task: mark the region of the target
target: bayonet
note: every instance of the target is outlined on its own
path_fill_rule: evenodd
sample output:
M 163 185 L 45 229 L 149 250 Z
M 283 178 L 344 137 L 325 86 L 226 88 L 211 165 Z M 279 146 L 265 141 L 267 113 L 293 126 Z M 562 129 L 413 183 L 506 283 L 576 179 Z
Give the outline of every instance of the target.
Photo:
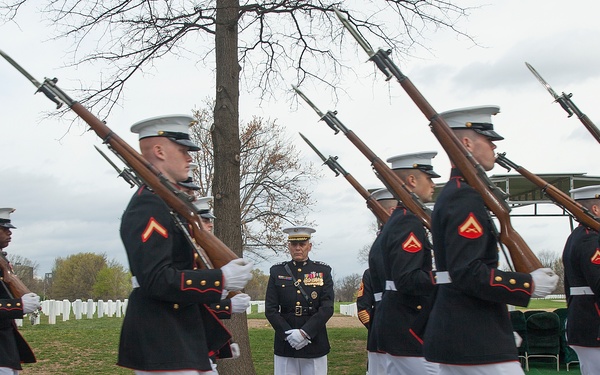
M 118 177 L 122 177 L 130 186 L 132 188 L 135 186 L 141 186 L 142 182 L 127 168 L 123 168 L 121 171 L 119 168 L 104 152 L 94 145 L 95 148 L 102 156 L 118 173 Z
M 319 109 L 316 105 L 312 103 L 312 102 L 297 86 L 293 85 L 292 86 L 293 88 L 300 97 L 318 114 L 321 119 L 325 116 Z
M 349 131 L 337 118 L 337 111 L 329 111 L 325 114 L 314 104 L 308 98 L 298 87 L 292 85 L 293 88 L 300 97 L 308 103 L 319 116 L 321 120 L 325 122 L 334 132 L 336 135 L 340 130 L 345 134 Z
M 56 78 L 52 79 L 53 80 L 46 79 L 43 84 L 38 81 L 22 67 L 8 55 L 1 50 L 0 51 L 0 55 L 5 59 L 27 78 L 37 89 L 36 93 L 41 92 L 58 106 L 55 108 L 58 109 L 62 106 L 62 102 L 47 86 L 47 80 L 54 83 L 58 82 Z
M 368 42 L 362 37 L 358 31 L 349 21 L 337 8 L 333 8 L 338 18 L 346 28 L 357 41 L 362 48 L 363 48 L 370 58 L 374 56 L 375 52 Z
M 596 140 L 600 143 L 600 131 L 596 125 L 582 112 L 578 108 L 571 99 L 573 95 L 572 93 L 567 94 L 563 92 L 562 95 L 558 95 L 552 88 L 530 64 L 525 62 L 526 65 L 538 80 L 548 91 L 555 100 L 568 114 L 568 118 L 575 114 Z
M 334 172 L 336 177 L 341 173 L 342 175 L 346 176 L 347 172 L 337 162 L 338 156 L 329 156 L 329 158 L 325 158 L 325 156 L 301 133 L 299 133 L 301 137 L 313 150 L 321 159 L 324 163 L 326 165 Z
M 543 86 L 545 87 L 555 100 L 559 100 L 560 97 L 556 93 L 552 88 L 531 65 L 527 62 L 525 62 L 525 63 L 528 68 L 534 75 Z M 569 118 L 572 114 L 572 112 L 569 116 Z
M 317 154 L 331 170 L 335 173 L 336 177 L 341 173 L 346 179 L 365 200 L 368 207 L 378 219 L 382 223 L 386 223 L 390 215 L 378 201 L 373 198 L 372 194 L 359 183 L 352 175 L 345 171 L 341 165 L 337 162 L 338 156 L 326 158 L 306 137 L 299 133 L 302 138 Z

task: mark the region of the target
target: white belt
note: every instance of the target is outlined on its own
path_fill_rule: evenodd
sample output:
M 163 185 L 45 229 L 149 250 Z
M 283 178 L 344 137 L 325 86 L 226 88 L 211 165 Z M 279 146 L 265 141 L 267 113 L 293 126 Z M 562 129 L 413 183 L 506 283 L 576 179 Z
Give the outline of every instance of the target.
M 132 276 L 131 280 L 132 284 L 132 286 L 135 290 L 135 288 L 139 288 L 140 286 L 140 285 L 137 280 L 136 276 Z
M 448 271 L 440 271 L 435 273 L 435 278 L 436 284 L 448 284 L 452 283 L 452 281 Z
M 378 302 L 382 300 L 382 294 L 384 293 L 380 292 L 376 292 L 378 293 L 374 293 L 374 298 L 376 302 Z
M 394 281 L 390 280 L 386 280 L 385 288 L 386 290 L 397 291 Z
M 570 294 L 573 295 L 594 295 L 593 291 L 592 290 L 589 286 L 584 286 L 580 287 L 570 287 Z

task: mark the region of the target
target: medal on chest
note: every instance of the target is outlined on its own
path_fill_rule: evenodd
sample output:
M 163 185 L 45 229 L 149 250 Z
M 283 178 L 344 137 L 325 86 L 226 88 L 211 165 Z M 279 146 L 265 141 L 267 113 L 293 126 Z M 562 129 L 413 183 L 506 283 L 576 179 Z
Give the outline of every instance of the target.
M 314 272 L 312 272 L 308 274 L 304 274 L 304 279 L 303 281 L 304 285 L 311 286 L 323 286 L 324 282 L 323 277 L 323 273 L 319 273 L 312 271 Z

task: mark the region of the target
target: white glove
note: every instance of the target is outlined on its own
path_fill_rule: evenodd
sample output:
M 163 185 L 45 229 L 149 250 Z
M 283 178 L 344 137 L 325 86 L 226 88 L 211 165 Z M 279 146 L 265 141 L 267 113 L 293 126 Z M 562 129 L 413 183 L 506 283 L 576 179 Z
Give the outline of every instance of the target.
M 522 337 L 515 331 L 513 331 L 514 339 L 515 339 L 515 343 L 517 348 L 520 347 L 523 341 Z
M 294 349 L 299 350 L 303 348 L 308 345 L 311 341 L 305 338 L 304 340 L 294 347 Z
M 552 269 L 548 268 L 539 268 L 530 273 L 532 277 L 534 286 L 532 296 L 534 298 L 542 298 L 548 295 L 553 292 L 557 285 L 559 278 Z
M 231 291 L 235 291 L 243 289 L 248 281 L 252 278 L 251 272 L 253 268 L 253 262 L 246 262 L 243 258 L 239 258 L 231 261 L 227 264 L 220 268 L 224 277 L 224 288 Z
M 232 313 L 243 313 L 250 306 L 250 302 L 251 298 L 250 296 L 244 293 L 234 295 L 231 299 L 231 307 Z
M 298 350 L 309 344 L 311 342 L 305 332 L 300 329 L 293 329 L 284 332 L 287 334 L 286 340 L 294 349 Z
M 232 359 L 234 359 L 239 358 L 241 354 L 239 346 L 237 343 L 232 343 L 231 342 L 230 347 L 232 354 Z
M 40 309 L 40 298 L 37 294 L 33 293 L 27 293 L 21 297 L 23 308 L 23 313 L 26 314 L 31 313 L 39 309 Z
M 286 341 L 288 341 L 293 348 L 305 339 L 299 329 L 292 329 L 284 332 L 287 334 Z

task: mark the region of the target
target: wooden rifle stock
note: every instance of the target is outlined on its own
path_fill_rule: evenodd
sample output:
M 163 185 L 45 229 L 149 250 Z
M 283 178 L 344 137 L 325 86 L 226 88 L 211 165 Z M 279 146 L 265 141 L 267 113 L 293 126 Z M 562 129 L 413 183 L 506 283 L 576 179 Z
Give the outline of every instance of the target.
M 514 163 L 506 158 L 505 153 L 499 154 L 498 155 L 496 162 L 500 165 L 508 169 L 512 168 L 535 185 L 539 187 L 551 200 L 564 209 L 568 211 L 582 224 L 597 231 L 600 231 L 600 223 L 596 220 L 588 209 L 573 199 L 562 191 L 535 174 L 532 173 L 523 167 Z
M 12 298 L 21 298 L 24 294 L 31 293 L 29 289 L 19 278 L 13 271 L 12 267 L 9 262 L 5 256 L 4 252 L 0 252 L 0 269 L 3 275 L 2 281 L 8 289 L 8 291 Z

